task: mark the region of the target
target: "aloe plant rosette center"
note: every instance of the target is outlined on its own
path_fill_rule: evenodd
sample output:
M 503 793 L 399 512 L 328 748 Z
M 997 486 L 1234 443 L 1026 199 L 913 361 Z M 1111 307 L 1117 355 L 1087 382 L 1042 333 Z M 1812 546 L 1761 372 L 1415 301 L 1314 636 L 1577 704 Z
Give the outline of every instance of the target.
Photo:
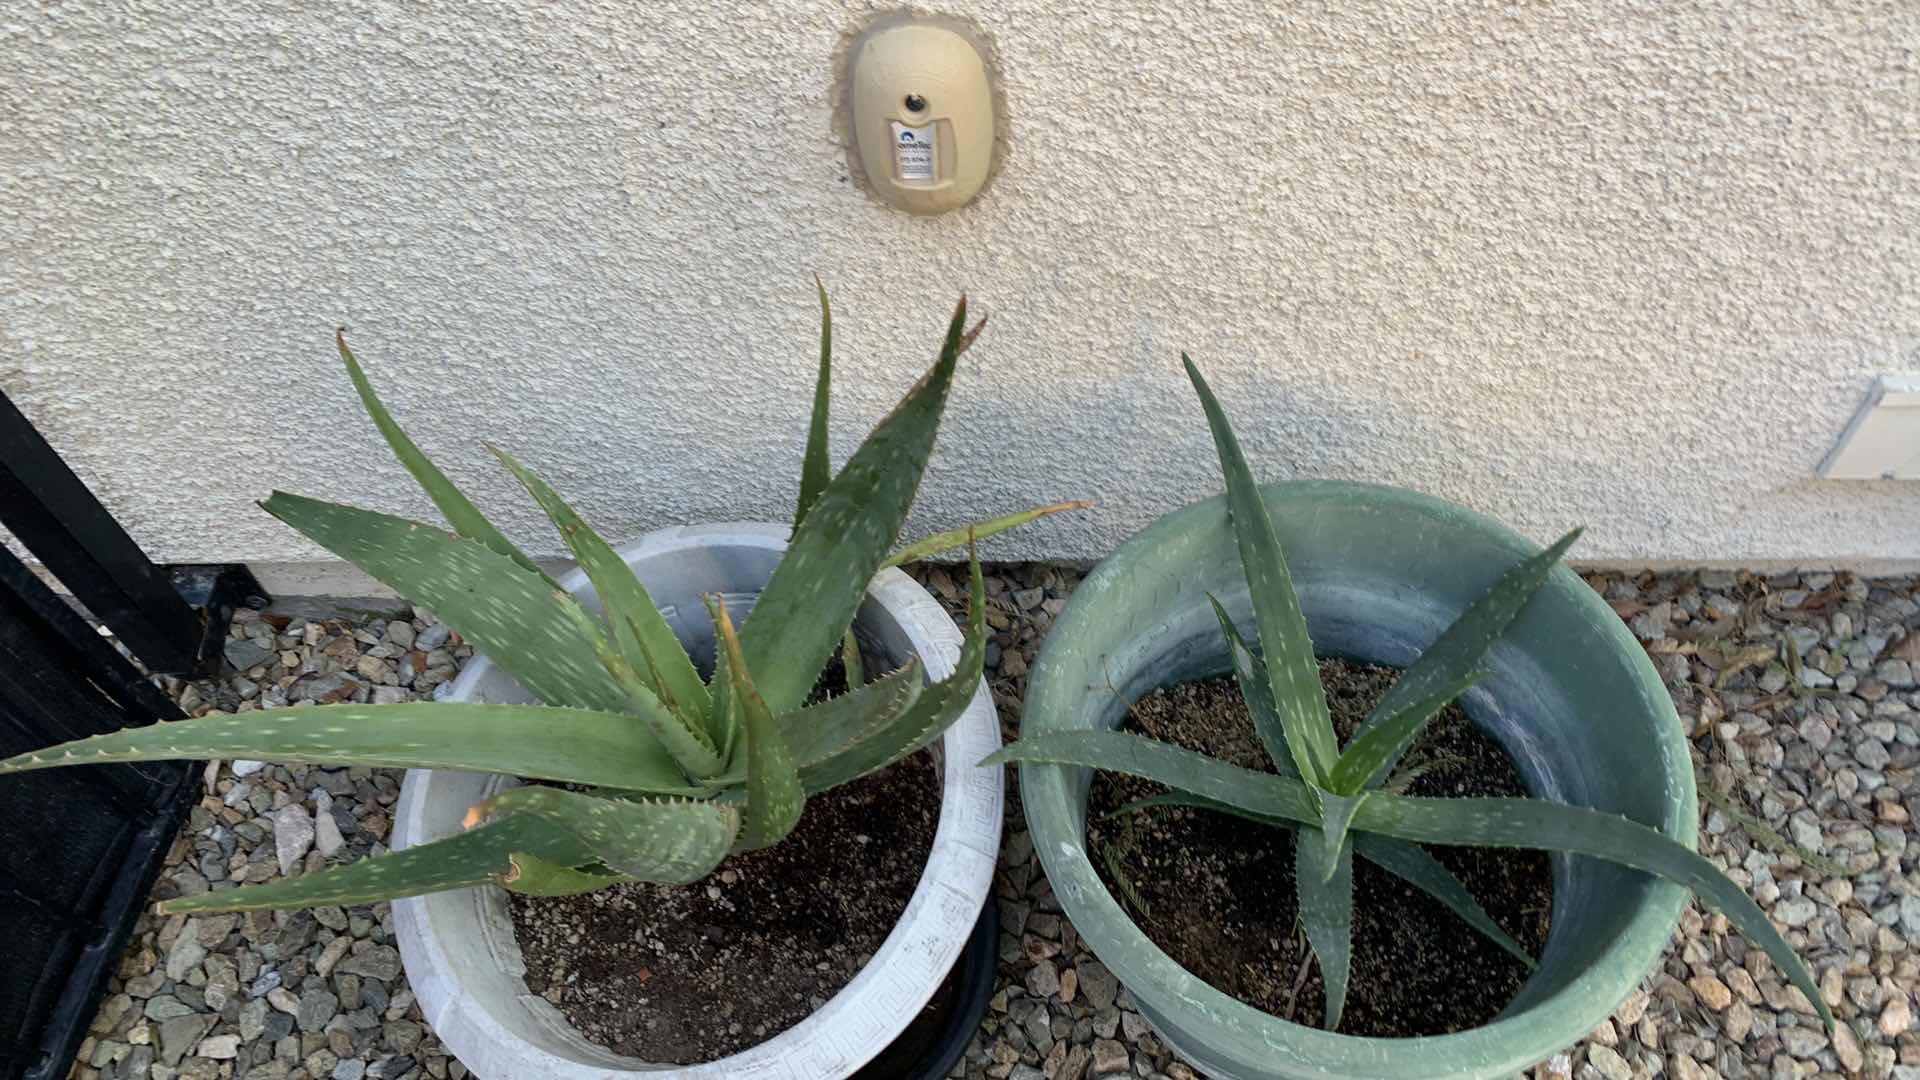
M 446 892 L 398 900 L 394 903 L 395 937 L 422 1011 L 450 1048 L 478 1076 L 534 1076 L 584 1080 L 639 1073 L 665 1080 L 726 1080 L 745 1075 L 827 1077 L 843 1075 L 850 1052 L 872 1052 L 917 1013 L 909 1005 L 929 998 L 947 975 L 990 887 L 1002 813 L 998 771 L 965 767 L 999 745 L 999 721 L 984 690 L 977 685 L 964 713 L 932 746 L 936 761 L 925 782 L 941 784 L 941 815 L 927 864 L 902 917 L 859 977 L 798 1025 L 729 1057 L 656 1074 L 604 1051 L 548 1017 L 522 980 L 505 896 L 495 889 Z M 748 523 L 663 529 L 617 548 L 644 582 L 689 652 L 704 659 L 714 654 L 717 635 L 701 596 L 725 595 L 736 619 L 744 615 L 784 549 L 788 529 L 781 525 Z M 928 679 L 944 679 L 961 659 L 962 637 L 939 602 L 899 570 L 886 570 L 871 582 L 853 627 L 874 667 L 921 658 Z M 470 771 L 410 770 L 393 813 L 394 844 L 424 844 L 458 832 L 465 809 L 505 791 L 508 779 Z M 453 685 L 453 700 L 511 702 L 528 696 L 507 670 L 477 656 Z M 598 602 L 592 584 L 576 574 L 559 580 L 591 606 Z

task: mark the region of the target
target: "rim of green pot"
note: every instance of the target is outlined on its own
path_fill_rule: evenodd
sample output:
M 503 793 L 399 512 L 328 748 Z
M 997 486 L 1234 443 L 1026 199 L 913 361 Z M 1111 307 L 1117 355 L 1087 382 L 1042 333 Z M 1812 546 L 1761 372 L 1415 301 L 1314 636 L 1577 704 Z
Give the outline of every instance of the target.
M 1633 901 L 1638 908 L 1601 958 L 1559 989 L 1479 1027 L 1451 1034 L 1397 1039 L 1343 1035 L 1291 1022 L 1245 1005 L 1188 972 L 1150 940 L 1115 901 L 1084 853 L 1084 813 L 1070 778 L 1079 768 L 1027 763 L 1020 767 L 1020 792 L 1031 836 L 1052 886 L 1076 931 L 1145 1008 L 1184 1032 L 1208 1032 L 1220 1045 L 1209 1046 L 1254 1075 L 1344 1075 L 1404 1078 L 1509 1075 L 1575 1043 L 1608 1017 L 1659 960 L 1688 896 L 1686 890 L 1662 881 Z M 1087 577 L 1051 628 L 1030 677 L 1021 724 L 1022 735 L 1065 729 L 1081 712 L 1079 697 L 1089 692 L 1083 678 L 1077 686 L 1062 659 L 1089 627 L 1110 616 L 1105 607 L 1128 595 L 1135 574 L 1165 543 L 1194 529 L 1227 529 L 1224 496 L 1215 496 L 1168 513 L 1129 539 Z M 1691 847 L 1697 842 L 1698 814 L 1692 765 L 1671 697 L 1641 647 L 1616 614 L 1564 564 L 1555 570 L 1535 601 L 1559 605 L 1601 633 L 1635 674 L 1636 688 L 1663 737 L 1649 747 L 1648 764 L 1662 770 L 1666 794 L 1661 831 Z M 1262 486 L 1268 505 L 1298 514 L 1320 501 L 1362 502 L 1382 515 L 1381 526 L 1424 519 L 1444 528 L 1469 528 L 1516 560 L 1541 548 L 1490 518 L 1441 499 L 1393 487 L 1334 481 L 1297 481 Z

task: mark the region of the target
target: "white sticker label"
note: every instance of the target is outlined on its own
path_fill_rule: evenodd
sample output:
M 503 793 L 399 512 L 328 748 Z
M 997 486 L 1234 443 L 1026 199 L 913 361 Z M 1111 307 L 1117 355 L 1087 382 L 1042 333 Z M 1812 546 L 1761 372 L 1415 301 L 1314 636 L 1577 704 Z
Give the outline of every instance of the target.
M 934 126 L 930 124 L 919 128 L 909 127 L 896 121 L 891 123 L 897 177 L 901 180 L 934 180 L 936 175 L 935 140 Z

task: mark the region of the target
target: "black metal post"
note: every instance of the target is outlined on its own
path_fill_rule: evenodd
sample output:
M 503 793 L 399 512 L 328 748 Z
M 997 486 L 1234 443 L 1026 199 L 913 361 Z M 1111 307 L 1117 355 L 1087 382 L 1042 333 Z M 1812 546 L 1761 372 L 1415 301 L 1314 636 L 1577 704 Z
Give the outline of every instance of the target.
M 154 672 L 191 674 L 218 659 L 201 655 L 204 632 L 202 616 L 179 595 L 168 574 L 147 557 L 4 393 L 0 393 L 0 521 Z
M 0 788 L 0 904 L 9 929 L 0 947 L 0 1077 L 41 1080 L 63 1078 L 185 812 L 197 795 L 196 770 L 187 761 L 104 765 L 11 775 Z M 4 547 L 0 547 L 0 755 L 34 750 L 67 739 L 180 717 L 179 710 L 63 600 Z
M 0 782 L 0 963 L 0 1080 L 59 1080 L 65 1075 L 180 823 L 199 793 L 197 768 L 189 762 L 150 762 L 26 772 Z M 235 606 L 264 607 L 269 601 L 245 566 L 155 566 L 4 394 L 0 394 L 0 525 L 4 525 L 149 670 L 173 674 L 211 674 L 217 671 Z M 0 756 L 39 750 L 66 740 L 180 717 L 178 707 L 62 596 L 0 544 Z

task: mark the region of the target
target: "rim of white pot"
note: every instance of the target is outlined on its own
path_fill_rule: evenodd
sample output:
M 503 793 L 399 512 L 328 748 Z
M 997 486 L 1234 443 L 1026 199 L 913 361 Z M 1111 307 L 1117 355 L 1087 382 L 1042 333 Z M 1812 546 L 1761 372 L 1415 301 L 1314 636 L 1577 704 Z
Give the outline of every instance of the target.
M 820 1009 L 767 1041 L 716 1061 L 686 1066 L 653 1064 L 613 1054 L 578 1035 L 553 1005 L 527 990 L 503 890 L 490 886 L 395 901 L 396 935 L 409 981 L 431 1028 L 466 1067 L 488 1080 L 540 1077 L 580 1080 L 640 1074 L 658 1080 L 830 1080 L 850 1075 L 899 1035 L 929 1000 L 960 955 L 991 886 L 1002 821 L 1004 770 L 975 765 L 1001 745 L 998 718 L 983 679 L 966 711 L 935 746 L 943 797 L 931 852 L 905 911 L 866 966 Z M 791 526 L 772 523 L 732 523 L 657 529 L 617 549 L 631 565 L 655 561 L 725 578 L 726 601 L 745 607 L 766 579 L 732 580 L 745 565 L 771 567 L 787 544 Z M 920 655 L 930 679 L 946 677 L 958 659 L 962 635 L 940 603 L 903 572 L 891 567 L 873 578 L 855 626 L 866 644 L 886 637 Z M 407 774 L 395 812 L 392 847 L 399 848 L 457 832 L 463 804 L 512 783 L 508 777 L 411 769 Z M 483 657 L 476 655 L 453 685 L 454 700 L 499 700 L 499 686 L 512 684 Z M 558 579 L 562 586 L 598 606 L 585 573 L 577 569 Z M 666 612 L 671 609 L 666 582 L 649 581 L 645 565 L 635 567 Z

